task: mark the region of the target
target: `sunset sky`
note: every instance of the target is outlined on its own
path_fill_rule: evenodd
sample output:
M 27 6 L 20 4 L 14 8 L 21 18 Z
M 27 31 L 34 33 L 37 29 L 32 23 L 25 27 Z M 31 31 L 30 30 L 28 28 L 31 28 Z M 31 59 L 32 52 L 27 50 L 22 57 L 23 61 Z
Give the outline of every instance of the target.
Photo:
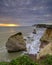
M 52 0 L 0 0 L 0 25 L 3 24 L 13 24 L 25 26 L 32 25 L 36 23 L 52 23 Z

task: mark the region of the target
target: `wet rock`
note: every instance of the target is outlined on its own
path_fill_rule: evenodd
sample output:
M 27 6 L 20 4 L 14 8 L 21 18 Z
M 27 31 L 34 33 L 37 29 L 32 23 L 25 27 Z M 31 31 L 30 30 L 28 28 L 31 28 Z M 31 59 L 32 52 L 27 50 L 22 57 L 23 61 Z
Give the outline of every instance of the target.
M 36 30 L 34 28 L 33 33 L 34 34 L 36 34 Z
M 22 51 L 26 50 L 26 44 L 23 38 L 23 36 L 21 32 L 18 33 L 13 35 L 9 37 L 8 41 L 6 43 L 6 47 L 8 51 L 9 52 L 13 52 Z

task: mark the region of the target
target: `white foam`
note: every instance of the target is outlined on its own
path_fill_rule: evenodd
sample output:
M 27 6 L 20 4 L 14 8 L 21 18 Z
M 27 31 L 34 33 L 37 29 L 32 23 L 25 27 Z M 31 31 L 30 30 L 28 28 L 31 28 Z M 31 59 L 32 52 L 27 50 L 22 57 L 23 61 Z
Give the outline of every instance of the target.
M 29 33 L 29 36 L 25 39 L 27 39 L 26 42 L 27 53 L 30 54 L 34 54 L 34 55 L 38 53 L 40 49 L 40 43 L 41 45 L 40 39 L 42 36 L 44 32 L 44 31 L 40 33 L 39 33 L 41 31 L 38 31 L 38 32 L 37 34 Z

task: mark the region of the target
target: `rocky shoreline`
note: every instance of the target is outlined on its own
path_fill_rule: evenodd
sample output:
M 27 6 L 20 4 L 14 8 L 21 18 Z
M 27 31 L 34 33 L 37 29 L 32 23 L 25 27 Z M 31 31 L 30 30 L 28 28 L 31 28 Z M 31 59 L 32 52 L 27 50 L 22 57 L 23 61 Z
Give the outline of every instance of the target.
M 52 24 L 35 24 L 32 26 L 36 26 L 38 28 L 51 28 L 52 30 Z
M 26 46 L 26 41 L 25 43 L 26 39 L 22 38 L 24 37 L 21 32 L 18 33 L 13 35 L 9 37 L 9 38 L 6 44 L 6 49 L 7 47 L 8 52 L 16 52 L 23 51 L 27 51 Z M 34 54 L 28 54 L 30 57 L 36 59 L 34 58 L 38 58 L 38 59 L 44 55 L 46 54 L 50 54 L 48 50 L 46 49 L 47 47 L 48 46 L 51 53 L 52 53 L 51 49 L 52 47 L 51 48 L 52 42 L 52 29 L 50 28 L 51 29 L 47 28 L 40 40 L 41 42 L 40 49 L 38 53 L 39 54 L 32 55 Z M 44 51 L 48 51 L 46 52 L 44 54 Z M 34 32 L 33 33 L 34 35 Z M 36 33 L 35 32 L 35 34 L 36 34 Z M 51 43 L 51 44 L 50 45 L 50 43 Z M 49 48 L 49 46 L 50 46 L 50 47 Z M 42 55 L 42 53 L 43 53 L 43 54 Z

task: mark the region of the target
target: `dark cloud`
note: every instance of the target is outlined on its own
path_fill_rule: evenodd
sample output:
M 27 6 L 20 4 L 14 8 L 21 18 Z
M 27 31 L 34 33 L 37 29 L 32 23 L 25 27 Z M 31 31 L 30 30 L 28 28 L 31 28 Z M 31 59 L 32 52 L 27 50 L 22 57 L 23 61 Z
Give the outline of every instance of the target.
M 18 21 L 21 22 L 23 22 L 23 24 L 26 23 L 24 24 L 28 23 L 30 26 L 30 24 L 39 23 L 46 23 L 44 22 L 48 23 L 51 22 L 52 24 L 52 0 L 0 0 L 0 17 L 4 17 L 2 18 L 6 17 L 4 18 L 9 17 L 10 17 L 16 21 L 14 22 L 13 20 L 13 23 L 18 23 Z M 18 19 L 17 21 L 15 20 Z M 0 20 L 0 22 L 1 22 L 1 21 Z

